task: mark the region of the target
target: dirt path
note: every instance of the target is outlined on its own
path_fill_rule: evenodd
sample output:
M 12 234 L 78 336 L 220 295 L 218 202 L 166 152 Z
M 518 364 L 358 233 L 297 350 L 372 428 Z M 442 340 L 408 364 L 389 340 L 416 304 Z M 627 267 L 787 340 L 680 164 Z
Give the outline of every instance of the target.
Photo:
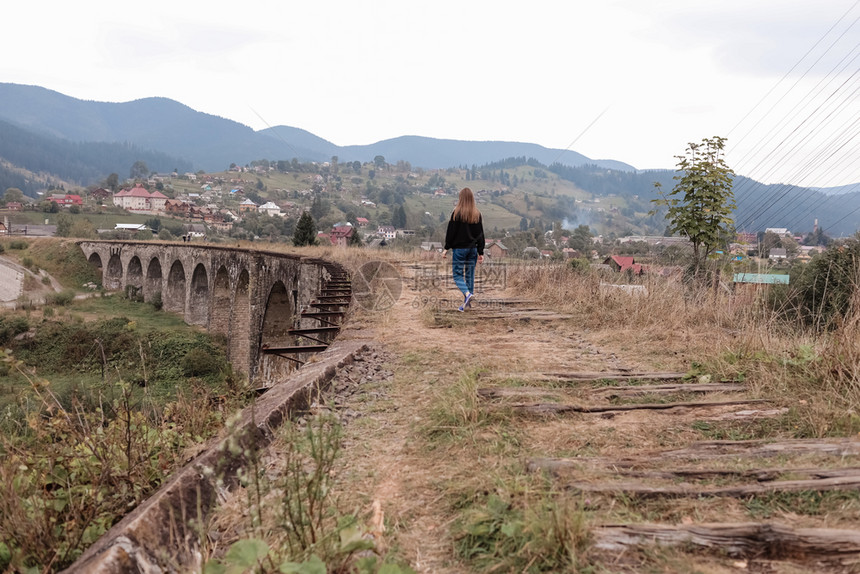
M 766 499 L 756 500 L 749 493 L 732 496 L 705 492 L 718 474 L 707 474 L 703 485 L 684 473 L 667 479 L 681 489 L 661 495 L 666 478 L 652 473 L 666 468 L 728 470 L 774 467 L 773 458 L 761 454 L 703 463 L 695 454 L 698 443 L 721 432 L 779 440 L 783 436 L 767 422 L 784 412 L 735 385 L 722 388 L 708 380 L 675 381 L 700 384 L 690 391 L 646 387 L 644 392 L 630 394 L 628 386 L 650 384 L 644 376 L 610 381 L 613 376 L 636 372 L 687 371 L 691 365 L 680 344 L 581 329 L 574 319 L 491 284 L 479 289 L 475 309 L 458 313 L 459 294 L 449 286 L 427 293 L 414 265 L 400 269 L 409 286 L 390 310 L 358 313 L 352 320 L 380 333 L 376 348 L 395 375 L 368 396 L 348 404 L 358 417 L 347 428 L 344 464 L 338 478 L 348 504 L 370 515 L 375 504 L 384 512 L 386 528 L 382 544 L 420 572 L 458 572 L 482 570 L 458 556 L 457 541 L 471 508 L 479 508 L 492 495 L 515 501 L 519 483 L 533 479 L 543 458 L 574 461 L 549 473 L 565 495 L 542 494 L 571 499 L 593 529 L 588 560 L 614 571 L 638 571 L 646 562 L 653 571 L 742 571 L 753 565 L 757 571 L 791 571 L 792 565 L 771 560 L 792 557 L 759 551 L 758 562 L 741 552 L 727 552 L 738 540 L 723 542 L 718 556 L 682 552 L 695 546 L 687 537 L 656 555 L 640 552 L 641 545 L 654 538 L 629 536 L 627 546 L 605 542 L 611 554 L 601 555 L 602 526 L 614 523 L 660 523 L 676 525 L 777 520 L 791 528 L 858 528 L 856 486 L 847 485 L 847 496 L 818 496 L 819 483 L 800 487 L 799 503 L 777 486 Z M 789 469 L 812 465 L 844 466 L 856 460 L 812 453 L 782 456 L 777 467 Z M 600 405 L 600 412 L 561 412 L 558 405 Z M 661 453 L 693 445 L 693 456 L 671 458 Z M 821 571 L 851 569 L 855 556 L 842 563 L 827 562 Z M 596 374 L 590 383 L 564 379 L 575 372 Z M 625 460 L 639 475 L 616 472 Z M 804 564 L 798 571 L 819 571 L 815 561 Z M 747 484 L 730 473 L 722 483 Z M 504 390 L 479 397 L 481 388 Z M 540 405 L 549 415 L 525 410 Z M 804 501 L 817 508 L 797 511 Z M 774 476 L 792 477 L 790 470 Z M 650 500 L 641 498 L 650 487 Z
M 368 509 L 378 500 L 389 524 L 387 538 L 418 572 L 462 572 L 465 566 L 453 557 L 450 527 L 458 515 L 451 510 L 451 499 L 472 488 L 482 490 L 495 470 L 511 462 L 507 451 L 498 456 L 484 451 L 499 439 L 494 431 L 472 437 L 481 444 L 476 448 L 457 442 L 433 441 L 437 423 L 433 412 L 451 398 L 450 390 L 460 378 L 479 371 L 483 378 L 511 371 L 562 370 L 604 371 L 642 366 L 634 363 L 624 364 L 618 356 L 592 343 L 561 315 L 553 314 L 546 320 L 532 320 L 533 313 L 520 314 L 519 309 L 535 306 L 502 289 L 491 287 L 480 289 L 472 310 L 462 313 L 457 312 L 458 293 L 452 289 L 427 292 L 417 289 L 409 269 L 403 269 L 408 285 L 394 307 L 384 312 L 360 314 L 354 321 L 365 321 L 380 331 L 380 348 L 390 355 L 395 377 L 386 394 L 384 405 L 351 406 L 362 412 L 362 419 L 351 427 L 352 441 L 359 447 L 345 450 L 345 469 L 341 477 L 345 484 L 363 484 L 358 502 Z

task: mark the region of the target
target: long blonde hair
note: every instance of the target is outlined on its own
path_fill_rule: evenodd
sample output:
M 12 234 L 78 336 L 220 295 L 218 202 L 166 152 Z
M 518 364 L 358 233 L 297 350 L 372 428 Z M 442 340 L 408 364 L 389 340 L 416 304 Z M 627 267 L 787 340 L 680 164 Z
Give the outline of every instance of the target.
M 477 223 L 481 218 L 481 214 L 476 205 L 475 199 L 471 189 L 467 187 L 460 190 L 458 202 L 453 212 L 453 219 L 468 223 Z

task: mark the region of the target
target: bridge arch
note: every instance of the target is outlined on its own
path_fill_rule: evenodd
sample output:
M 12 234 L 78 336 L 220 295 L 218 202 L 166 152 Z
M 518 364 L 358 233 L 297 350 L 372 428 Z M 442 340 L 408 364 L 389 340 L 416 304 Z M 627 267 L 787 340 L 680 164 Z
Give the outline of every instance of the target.
M 232 307 L 230 311 L 230 340 L 231 344 L 228 350 L 228 357 L 233 365 L 235 370 L 250 375 L 251 349 L 251 293 L 250 276 L 247 269 L 242 269 L 237 278 Z
M 98 252 L 94 251 L 87 257 L 88 264 L 98 273 L 99 281 L 103 286 L 104 282 L 104 274 L 102 260 Z
M 136 255 L 129 260 L 127 267 L 125 284 L 127 289 L 131 287 L 138 291 L 140 295 L 142 295 L 143 283 L 143 270 L 141 261 L 139 257 Z
M 166 291 L 163 295 L 164 308 L 169 311 L 181 313 L 185 313 L 186 277 L 184 267 L 181 261 L 177 259 L 173 263 L 170 268 L 167 279 Z
M 272 286 L 267 299 L 261 332 L 261 344 L 273 347 L 291 344 L 289 331 L 293 326 L 293 308 L 291 295 L 282 281 L 278 280 Z
M 209 317 L 209 286 L 208 275 L 206 267 L 203 263 L 198 263 L 194 268 L 192 275 L 189 296 L 189 305 L 187 322 L 191 324 L 207 326 Z
M 103 284 L 106 289 L 113 290 L 122 288 L 123 266 L 119 253 L 117 252 L 111 254 L 103 278 Z
M 229 335 L 231 320 L 231 290 L 229 273 L 225 265 L 221 265 L 217 270 L 213 284 L 213 289 L 211 302 L 210 321 L 210 331 L 227 336 Z
M 150 302 L 156 293 L 161 293 L 163 280 L 161 263 L 158 257 L 152 257 L 147 265 L 146 276 L 144 286 L 144 299 Z

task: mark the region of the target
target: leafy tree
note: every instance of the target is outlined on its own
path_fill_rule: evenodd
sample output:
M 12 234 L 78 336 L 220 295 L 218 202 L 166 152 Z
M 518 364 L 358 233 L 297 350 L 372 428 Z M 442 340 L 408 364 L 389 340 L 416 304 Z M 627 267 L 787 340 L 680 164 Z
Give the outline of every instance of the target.
M 9 187 L 5 192 L 4 196 L 4 200 L 6 203 L 13 202 L 22 202 L 24 194 L 20 189 L 13 187 Z
M 304 212 L 297 223 L 293 239 L 293 246 L 299 246 L 316 245 L 317 231 L 314 219 L 309 212 Z
M 107 188 L 114 192 L 118 189 L 119 185 L 119 176 L 115 173 L 111 173 L 105 180 L 104 184 L 106 188 Z
M 158 234 L 162 224 L 158 217 L 148 219 L 144 222 L 147 227 L 153 231 L 153 233 Z
M 72 216 L 62 213 L 57 216 L 56 235 L 60 237 L 69 237 L 73 221 L 71 217 Z
M 141 179 L 145 179 L 149 174 L 149 169 L 145 161 L 137 160 L 139 161 L 135 161 L 130 170 L 130 178 L 134 180 Z
M 717 136 L 710 139 L 704 138 L 701 143 L 689 143 L 685 155 L 678 156 L 676 185 L 668 195 L 663 196 L 660 182 L 653 185 L 662 197 L 652 200 L 656 205 L 669 207 L 666 215 L 673 233 L 678 233 L 689 238 L 693 248 L 693 274 L 698 274 L 706 258 L 725 242 L 726 238 L 733 230 L 732 211 L 736 208 L 732 187 L 733 172 L 723 160 L 725 138 Z
M 357 174 L 360 174 L 362 165 L 360 161 L 356 160 L 354 161 L 351 163 L 353 171 Z
M 402 229 L 406 227 L 407 218 L 405 208 L 401 205 L 394 209 L 392 216 L 392 225 L 396 228 Z
M 373 162 L 374 164 L 377 169 L 382 169 L 385 167 L 386 163 L 384 156 L 380 155 L 378 155 L 374 157 Z
M 313 216 L 314 220 L 318 220 L 322 218 L 329 213 L 330 209 L 330 205 L 328 201 L 323 199 L 318 195 L 313 199 L 310 211 L 311 216 Z
M 88 219 L 77 219 L 71 227 L 70 234 L 71 237 L 90 239 L 94 239 L 99 235 L 93 223 Z
M 804 240 L 804 244 L 808 246 L 828 246 L 832 243 L 832 239 L 826 235 L 822 228 L 818 227 L 814 232 L 808 234 Z
M 580 225 L 572 231 L 568 241 L 568 246 L 579 251 L 584 254 L 589 253 L 593 247 L 593 235 L 588 225 Z

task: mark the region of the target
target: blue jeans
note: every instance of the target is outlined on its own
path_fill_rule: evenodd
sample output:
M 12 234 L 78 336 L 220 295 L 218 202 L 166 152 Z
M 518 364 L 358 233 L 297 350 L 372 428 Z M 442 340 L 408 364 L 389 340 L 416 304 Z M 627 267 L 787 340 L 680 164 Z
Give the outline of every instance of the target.
M 452 260 L 453 280 L 460 291 L 465 295 L 467 293 L 474 293 L 474 278 L 476 265 L 478 256 L 476 247 L 470 248 L 456 248 L 452 249 Z

